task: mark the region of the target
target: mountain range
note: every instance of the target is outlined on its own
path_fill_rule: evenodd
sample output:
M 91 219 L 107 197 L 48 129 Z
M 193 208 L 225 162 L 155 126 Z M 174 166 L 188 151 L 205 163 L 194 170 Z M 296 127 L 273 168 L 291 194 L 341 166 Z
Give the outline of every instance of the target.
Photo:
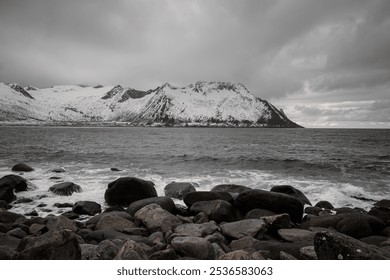
M 106 125 L 165 126 L 210 126 L 233 127 L 285 127 L 296 128 L 301 127 L 286 116 L 282 109 L 278 109 L 270 103 L 255 96 L 249 92 L 243 84 L 239 83 L 215 82 L 197 82 L 184 87 L 178 87 L 166 83 L 154 89 L 144 91 L 122 86 L 106 86 L 98 85 L 93 87 L 80 85 L 54 86 L 42 89 L 30 86 L 24 87 L 17 84 L 10 84 L 0 83 L 0 124 L 68 125 L 83 125 L 87 124 Z

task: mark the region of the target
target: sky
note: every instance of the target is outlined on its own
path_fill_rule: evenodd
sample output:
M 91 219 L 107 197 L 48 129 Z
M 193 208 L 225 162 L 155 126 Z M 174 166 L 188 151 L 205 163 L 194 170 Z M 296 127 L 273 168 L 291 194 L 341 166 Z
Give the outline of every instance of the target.
M 111 85 L 119 84 L 142 90 L 154 88 L 166 82 L 180 87 L 198 81 L 242 82 L 252 94 L 266 100 L 283 109 L 289 118 L 306 127 L 390 128 L 390 0 L 141 0 L 0 0 L 0 81 L 43 87 L 66 84 Z

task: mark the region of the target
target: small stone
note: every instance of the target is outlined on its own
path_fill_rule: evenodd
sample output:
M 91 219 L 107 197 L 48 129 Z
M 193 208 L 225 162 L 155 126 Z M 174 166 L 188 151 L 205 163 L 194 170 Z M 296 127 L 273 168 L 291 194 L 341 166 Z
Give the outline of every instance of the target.
M 14 165 L 11 170 L 13 171 L 22 172 L 30 172 L 34 170 L 32 167 L 24 163 L 18 163 Z

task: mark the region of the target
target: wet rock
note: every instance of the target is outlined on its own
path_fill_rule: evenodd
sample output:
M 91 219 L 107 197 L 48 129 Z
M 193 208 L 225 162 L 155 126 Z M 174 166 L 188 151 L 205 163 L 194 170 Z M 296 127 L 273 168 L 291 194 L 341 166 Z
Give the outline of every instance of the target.
M 232 205 L 226 201 L 224 200 L 213 200 L 209 201 L 199 201 L 194 203 L 190 208 L 190 212 L 195 213 L 195 214 L 201 212 L 205 213 L 209 219 L 209 220 L 213 220 L 218 223 L 225 222 L 229 222 L 234 220 L 234 210 Z
M 162 197 L 154 197 L 138 200 L 130 204 L 126 211 L 127 212 L 131 215 L 134 216 L 135 213 L 142 208 L 147 205 L 154 204 L 158 204 L 163 209 L 173 214 L 177 213 L 176 212 L 176 207 L 173 201 L 170 197 L 164 196 Z
M 270 191 L 275 192 L 282 193 L 293 196 L 299 199 L 305 204 L 312 205 L 308 198 L 299 190 L 289 185 L 280 185 L 272 187 Z
M 4 233 L 0 233 L 0 246 L 6 246 L 12 249 L 13 250 L 17 249 L 18 246 L 21 241 L 21 239 Z
M 97 258 L 95 253 L 98 246 L 99 245 L 93 244 L 80 244 L 81 254 L 81 260 L 93 260 Z
M 69 203 L 56 203 L 52 206 L 59 208 L 73 208 L 73 204 Z
M 266 232 L 267 228 L 265 223 L 263 220 L 257 219 L 245 219 L 247 220 L 243 220 L 229 223 L 225 223 L 220 225 L 222 231 L 225 236 L 228 236 L 235 239 L 239 239 L 246 236 L 249 236 L 257 238 L 261 238 L 263 233 Z
M 327 209 L 331 210 L 335 208 L 334 207 L 330 202 L 326 201 L 320 201 L 316 203 L 315 206 L 315 207 L 324 208 L 322 209 Z
M 261 254 L 257 252 L 249 253 L 245 251 L 241 250 L 237 250 L 225 254 L 219 257 L 218 260 L 265 260 L 265 259 Z
M 373 206 L 368 213 L 370 215 L 375 217 L 379 219 L 385 223 L 389 220 L 390 220 L 390 208 L 378 206 Z M 385 203 L 381 201 L 380 201 L 381 203 L 378 202 L 376 205 L 385 205 Z
M 245 236 L 241 238 L 236 240 L 233 240 L 229 245 L 232 251 L 241 250 L 249 251 L 252 252 L 256 248 L 256 244 L 259 244 L 260 241 L 251 236 Z
M 276 213 L 285 213 L 289 214 L 292 221 L 295 222 L 301 222 L 303 214 L 303 204 L 301 200 L 295 197 L 286 194 L 267 191 L 259 190 L 253 190 L 245 192 L 239 194 L 235 201 L 235 207 L 241 211 L 242 213 L 246 213 L 252 210 L 257 208 L 270 210 Z
M 12 175 L 7 175 L 1 178 L 0 179 L 0 189 L 1 189 L 3 185 L 10 185 L 16 193 L 29 190 L 29 188 L 26 179 L 25 179 L 22 177 L 17 175 L 11 174 Z
M 119 216 L 113 215 L 108 214 L 103 216 L 96 225 L 95 229 L 98 230 L 109 229 L 113 229 L 122 232 L 126 229 L 134 228 L 135 224 L 132 222 Z
M 174 215 L 163 209 L 157 204 L 151 204 L 144 207 L 135 213 L 135 218 L 139 220 L 144 224 L 146 228 L 152 232 L 159 231 L 164 233 L 169 230 L 173 230 L 178 225 L 182 224 L 182 221 Z
M 266 209 L 260 209 L 256 208 L 256 209 L 251 210 L 245 215 L 245 219 L 257 219 L 265 216 L 269 216 L 278 215 L 274 212 Z
M 200 212 L 194 216 L 193 219 L 194 223 L 201 224 L 205 223 L 209 221 L 208 217 L 204 212 Z
M 338 208 L 334 208 L 333 211 L 336 211 L 336 214 L 341 214 L 354 213 L 363 214 L 362 210 L 358 208 L 342 207 Z
M 270 232 L 276 232 L 281 229 L 287 229 L 291 227 L 291 223 L 290 216 L 287 214 L 278 214 L 280 215 L 265 216 L 260 218 L 267 224 L 268 230 Z
M 64 213 L 61 215 L 69 219 L 74 220 L 79 219 L 80 217 L 80 216 L 72 211 L 69 211 Z
M 30 172 L 34 170 L 32 167 L 24 163 L 21 162 L 16 164 L 12 167 L 11 171 L 12 169 L 12 171 L 21 172 Z
M 147 229 L 140 227 L 131 227 L 133 228 L 125 227 L 127 228 L 123 228 L 122 232 L 126 234 L 133 235 L 143 236 L 145 237 L 149 235 L 149 231 Z
M 167 249 L 156 252 L 152 254 L 149 258 L 151 260 L 173 260 L 177 259 L 177 255 L 174 249 L 170 248 L 167 248 Z
M 30 225 L 29 229 L 29 233 L 32 235 L 39 236 L 42 234 L 47 232 L 48 231 L 46 225 L 44 224 L 39 224 L 35 223 L 31 225 Z
M 99 244 L 96 249 L 94 253 L 95 257 L 93 258 L 100 260 L 113 260 L 118 253 L 120 249 L 121 248 L 114 243 L 115 239 L 113 240 L 104 240 L 101 242 Z
M 375 203 L 374 206 L 380 208 L 385 208 L 390 209 L 390 200 L 388 199 L 384 199 L 382 200 L 381 200 Z
M 50 231 L 57 230 L 57 231 L 65 229 L 75 232 L 77 231 L 77 227 L 75 222 L 68 218 L 62 215 L 58 216 L 54 216 L 48 217 L 48 219 L 46 225 L 47 229 Z
M 7 233 L 5 232 L 9 231 L 10 227 L 4 224 L 5 223 L 0 223 L 0 233 Z
M 1 208 L 7 210 L 11 208 L 11 206 L 4 200 L 0 200 L 0 210 Z
M 32 260 L 76 260 L 81 259 L 81 250 L 76 235 L 72 231 L 65 229 L 59 231 L 57 230 L 50 231 L 38 238 L 34 243 L 23 250 L 18 257 L 19 259 Z
M 224 200 L 232 204 L 234 202 L 233 198 L 231 194 L 227 192 L 216 192 L 202 191 L 198 191 L 196 192 L 192 192 L 185 195 L 183 199 L 184 203 L 189 207 L 191 207 L 195 202 L 202 201 L 220 200 Z
M 314 246 L 305 246 L 307 247 L 302 247 L 300 250 L 301 255 L 304 260 L 318 260 L 317 254 L 316 254 Z
M 343 214 L 327 216 L 312 217 L 311 219 L 301 224 L 300 228 L 306 229 L 313 227 L 333 228 L 344 234 L 351 236 L 355 238 L 361 238 L 367 236 L 376 234 L 381 232 L 384 228 L 383 222 L 373 216 L 362 214 L 348 213 L 350 214 Z
M 247 191 L 252 190 L 251 188 L 245 186 L 233 184 L 221 184 L 214 186 L 211 190 L 211 192 L 224 192 L 235 193 L 239 193 Z
M 7 232 L 8 235 L 21 239 L 25 237 L 26 235 L 27 237 L 27 233 L 20 228 L 15 228 Z
M 296 260 L 298 259 L 293 256 L 283 251 L 280 251 L 280 255 L 279 256 L 280 260 Z
M 183 237 L 176 237 L 171 241 L 171 245 L 180 255 L 197 259 L 204 260 L 210 260 L 215 259 L 215 255 L 213 247 L 210 242 L 209 242 L 203 238 L 191 236 L 185 236 Z
M 154 183 L 150 181 L 146 181 L 138 178 L 132 177 L 122 177 L 108 184 L 108 188 L 105 192 L 104 198 L 108 205 L 129 206 L 132 202 L 146 198 L 152 197 L 156 197 L 157 195 L 156 189 L 154 187 Z
M 7 211 L 3 212 L 0 212 L 0 223 L 3 223 L 7 225 L 12 225 L 17 219 L 22 218 L 23 218 L 23 215 L 18 214 L 13 212 Z
M 51 180 L 61 180 L 62 178 L 58 176 L 52 176 L 48 178 Z
M 75 192 L 82 192 L 82 190 L 80 186 L 71 182 L 65 182 L 63 183 L 55 184 L 49 188 L 49 191 L 54 193 L 58 195 L 65 196 L 70 196 Z
M 33 210 L 24 214 L 26 216 L 30 216 L 37 217 L 38 216 L 38 212 L 35 210 Z
M 390 241 L 390 237 L 374 235 L 370 236 L 368 236 L 360 239 L 360 241 L 361 241 L 367 244 L 374 245 L 378 247 L 381 247 L 386 246 L 382 244 L 385 242 Z
M 117 254 L 114 259 L 117 260 L 145 260 L 148 258 L 147 257 L 144 251 L 140 245 L 136 242 L 132 240 L 128 240 L 122 246 Z
M 319 216 L 319 214 L 322 210 L 323 212 L 323 208 L 313 206 L 311 207 L 306 207 L 304 211 L 307 214 L 316 215 L 314 216 Z
M 14 204 L 18 204 L 27 203 L 33 202 L 33 199 L 29 198 L 20 198 L 16 200 L 12 203 Z
M 378 248 L 366 244 L 358 240 L 340 233 L 330 232 L 324 232 L 317 232 L 314 239 L 315 252 L 320 260 L 357 260 L 378 260 L 389 259 L 389 257 L 385 255 L 385 253 Z
M 7 246 L 0 246 L 0 260 L 11 260 L 15 258 L 16 254 L 16 252 L 9 247 Z
M 96 214 L 101 213 L 101 205 L 95 202 L 91 201 L 77 201 L 73 206 L 72 211 L 77 214 L 84 215 L 94 216 Z
M 196 224 L 190 223 L 184 224 L 177 226 L 174 230 L 175 233 L 182 235 L 189 235 L 199 237 L 204 237 L 210 235 L 219 230 L 219 228 L 215 221 L 210 221 L 212 222 L 208 222 L 201 224 Z
M 93 226 L 97 224 L 100 220 L 102 218 L 107 215 L 119 216 L 120 217 L 130 221 L 133 221 L 133 217 L 131 215 L 124 211 L 112 211 L 110 212 L 104 212 L 100 214 L 94 216 L 90 218 L 90 219 L 86 221 L 86 225 L 89 226 Z
M 164 191 L 165 195 L 172 198 L 183 199 L 183 197 L 187 194 L 191 192 L 195 192 L 196 190 L 199 186 L 197 183 L 187 182 L 172 182 L 165 186 Z
M 87 235 L 84 240 L 88 242 L 89 243 L 99 243 L 104 240 L 111 240 L 118 239 L 123 240 L 132 239 L 136 237 L 137 236 L 125 234 L 115 230 L 111 229 L 105 229 L 103 230 L 96 230 L 89 233 Z
M 261 242 L 255 244 L 255 249 L 258 251 L 264 251 L 264 252 L 268 251 L 268 257 L 272 259 L 279 259 L 282 251 L 292 256 L 297 259 L 302 259 L 302 256 L 300 250 L 303 246 L 302 245 L 298 243 L 282 242 L 274 240 L 270 241 L 259 241 Z
M 123 171 L 117 168 L 113 167 L 109 170 L 116 172 L 118 172 Z
M 298 229 L 292 228 L 294 229 L 280 229 L 278 232 L 279 236 L 286 241 L 297 243 L 302 243 L 313 244 L 314 238 L 315 233 L 311 231 L 307 230 Z
M 50 171 L 56 173 L 61 173 L 66 172 L 65 169 L 61 168 L 55 168 Z

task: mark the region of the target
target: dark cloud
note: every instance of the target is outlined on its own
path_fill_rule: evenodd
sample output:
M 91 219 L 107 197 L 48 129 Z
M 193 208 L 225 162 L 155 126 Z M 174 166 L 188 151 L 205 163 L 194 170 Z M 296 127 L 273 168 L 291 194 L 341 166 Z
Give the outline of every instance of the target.
M 114 1 L 92 0 L 79 1 L 75 0 L 1 0 L 0 5 L 0 81 L 37 85 L 41 87 L 64 83 L 121 84 L 143 89 L 151 88 L 167 81 L 179 85 L 185 85 L 198 80 L 215 80 L 241 82 L 255 95 L 278 102 L 304 100 L 327 102 L 363 100 L 370 101 L 389 99 L 385 95 L 390 89 L 390 0 L 267 0 L 263 1 L 251 0 L 118 0 Z

